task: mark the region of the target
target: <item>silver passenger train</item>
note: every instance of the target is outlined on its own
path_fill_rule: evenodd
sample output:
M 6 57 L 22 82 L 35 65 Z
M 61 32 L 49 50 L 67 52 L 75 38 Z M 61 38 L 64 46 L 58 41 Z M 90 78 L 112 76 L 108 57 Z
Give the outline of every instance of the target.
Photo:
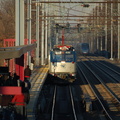
M 89 44 L 87 43 L 78 43 L 76 47 L 76 51 L 78 55 L 88 55 L 89 53 Z
M 68 81 L 71 82 L 75 81 L 76 75 L 76 52 L 74 48 L 70 45 L 55 45 L 53 49 L 50 51 L 49 66 L 49 73 L 60 78 Z

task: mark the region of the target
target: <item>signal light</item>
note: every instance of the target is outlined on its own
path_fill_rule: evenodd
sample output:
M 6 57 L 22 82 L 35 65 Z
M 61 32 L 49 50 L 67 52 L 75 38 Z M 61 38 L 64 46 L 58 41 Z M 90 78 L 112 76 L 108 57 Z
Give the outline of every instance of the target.
M 67 33 L 69 33 L 70 29 L 70 24 L 68 22 L 66 25 Z
M 82 24 L 77 24 L 78 27 L 82 26 L 80 25 Z
M 91 5 L 87 4 L 82 4 L 81 6 L 85 7 L 89 7 Z
M 56 31 L 58 34 L 59 25 L 60 24 L 56 24 Z
M 81 24 L 77 24 L 78 30 L 78 34 L 80 32 L 81 28 L 80 29 Z
M 66 27 L 69 28 L 70 26 L 70 25 L 67 21 Z

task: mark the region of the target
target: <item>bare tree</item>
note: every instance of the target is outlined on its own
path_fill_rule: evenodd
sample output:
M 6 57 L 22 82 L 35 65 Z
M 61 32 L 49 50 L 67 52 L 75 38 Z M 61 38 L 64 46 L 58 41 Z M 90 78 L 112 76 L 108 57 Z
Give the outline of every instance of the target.
M 7 38 L 15 38 L 15 0 L 4 0 L 0 1 L 0 39 Z
M 15 0 L 0 0 L 0 39 L 4 39 L 9 38 L 7 39 L 11 38 L 15 38 Z M 35 39 L 35 16 L 36 16 L 35 12 L 32 12 L 32 39 Z M 25 38 L 27 38 L 27 1 L 25 1 L 25 13 L 24 11 L 25 19 Z M 34 8 L 35 8 L 35 6 L 31 6 Z

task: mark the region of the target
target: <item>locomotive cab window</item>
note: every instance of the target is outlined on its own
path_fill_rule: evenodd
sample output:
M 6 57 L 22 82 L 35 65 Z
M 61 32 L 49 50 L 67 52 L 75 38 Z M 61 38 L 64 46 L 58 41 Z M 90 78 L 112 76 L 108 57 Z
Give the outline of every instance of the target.
M 74 61 L 74 57 L 73 54 L 69 54 L 71 55 L 65 55 L 65 60 L 66 62 L 70 62 Z
M 53 51 L 51 54 L 51 61 L 54 62 L 59 62 L 63 60 L 63 58 L 61 54 L 55 54 Z

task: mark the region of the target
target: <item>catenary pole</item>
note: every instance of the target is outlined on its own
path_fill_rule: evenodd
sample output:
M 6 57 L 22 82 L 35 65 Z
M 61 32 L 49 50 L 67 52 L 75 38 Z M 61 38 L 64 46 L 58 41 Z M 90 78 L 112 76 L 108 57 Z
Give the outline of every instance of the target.
M 46 16 L 48 13 L 48 5 L 45 4 L 45 64 L 47 64 L 48 52 L 48 21 Z M 48 0 L 46 0 L 46 1 L 47 1 Z
M 46 23 L 42 20 L 41 31 L 41 65 L 44 65 L 44 57 L 45 53 L 43 52 L 45 52 L 44 43 L 45 42 L 44 39 L 44 23 Z M 44 3 L 42 3 L 41 6 L 42 10 L 41 8 L 42 12 L 42 16 L 41 19 L 45 19 L 44 18 Z
M 28 44 L 31 44 L 31 18 L 32 20 L 31 15 L 31 0 L 28 0 L 27 2 L 28 8 L 28 10 L 27 14 L 28 12 L 27 17 L 27 28 L 28 30 L 27 29 L 28 37 L 27 35 L 28 39 Z M 28 53 L 28 63 L 31 68 L 31 59 L 30 50 Z
M 118 61 L 120 58 L 120 21 L 118 19 Z M 118 17 L 120 15 L 119 10 L 120 12 L 120 4 L 118 4 Z M 120 1 L 120 0 L 119 0 L 119 1 Z
M 113 60 L 113 4 L 111 2 L 111 60 Z
M 35 60 L 36 64 L 35 62 L 36 66 L 39 66 L 40 62 L 39 60 L 40 60 L 39 56 L 40 58 L 39 46 L 40 48 L 39 41 L 39 12 L 40 8 L 40 4 L 41 3 L 36 3 L 36 38 L 37 42 L 36 53 L 36 62 Z M 35 0 L 38 1 L 39 2 L 39 0 Z
M 15 19 L 16 23 L 15 21 L 16 29 L 15 27 L 16 32 L 15 36 L 16 40 L 15 44 L 16 46 L 23 45 L 24 45 L 24 0 L 15 0 L 15 13 L 16 11 L 15 15 Z

